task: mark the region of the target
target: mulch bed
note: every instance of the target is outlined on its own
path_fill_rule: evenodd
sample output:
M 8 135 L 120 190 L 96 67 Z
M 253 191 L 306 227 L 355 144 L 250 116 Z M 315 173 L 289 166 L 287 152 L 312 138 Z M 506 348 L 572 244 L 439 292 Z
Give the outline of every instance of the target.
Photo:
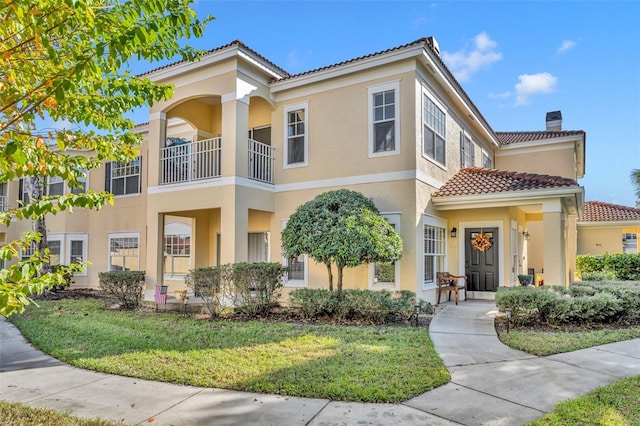
M 373 326 L 371 322 L 359 320 L 342 320 L 338 325 L 333 317 L 321 317 L 309 319 L 301 319 L 292 311 L 284 306 L 273 310 L 267 315 L 254 317 L 249 315 L 237 312 L 225 315 L 219 319 L 239 322 L 256 320 L 264 322 L 282 322 L 305 325 L 334 325 L 357 326 Z M 78 300 L 90 298 L 103 300 L 107 305 L 114 300 L 100 290 L 88 288 L 83 289 L 70 289 L 54 291 L 48 291 L 34 298 L 34 300 L 52 300 L 73 299 Z M 440 305 L 431 306 L 430 312 L 421 312 L 418 318 L 418 327 L 427 327 L 435 315 L 444 308 Z M 402 327 L 415 326 L 415 322 L 399 321 L 385 324 L 382 326 L 393 327 Z M 188 313 L 186 315 L 192 318 L 202 320 L 212 320 L 208 314 L 200 314 Z M 155 307 L 144 305 L 140 305 L 137 310 L 143 312 L 156 312 Z M 179 315 L 185 315 L 182 311 L 178 310 L 172 312 Z M 113 305 L 107 309 L 118 309 L 118 305 Z

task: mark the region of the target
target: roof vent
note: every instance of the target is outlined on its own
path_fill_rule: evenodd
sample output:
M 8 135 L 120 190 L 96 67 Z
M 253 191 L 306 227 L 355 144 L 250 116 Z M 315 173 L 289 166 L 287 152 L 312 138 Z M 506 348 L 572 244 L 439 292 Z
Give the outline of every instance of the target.
M 555 111 L 546 113 L 546 131 L 562 131 L 562 116 L 561 111 Z
M 427 39 L 436 53 L 439 55 L 440 55 L 440 50 L 439 45 L 435 37 L 431 36 L 427 38 Z

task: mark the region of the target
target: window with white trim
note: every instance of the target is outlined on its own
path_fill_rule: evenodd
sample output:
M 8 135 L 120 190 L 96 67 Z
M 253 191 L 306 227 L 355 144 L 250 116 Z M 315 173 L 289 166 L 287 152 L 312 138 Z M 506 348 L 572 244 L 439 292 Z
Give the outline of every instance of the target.
M 114 196 L 123 195 L 137 194 L 141 192 L 141 156 L 138 156 L 136 159 L 129 162 L 122 162 L 116 161 L 105 163 L 105 191 L 111 192 Z
M 368 88 L 370 117 L 369 134 L 369 152 L 370 156 L 390 155 L 399 153 L 399 145 L 400 141 L 399 132 L 399 82 L 395 82 Z
M 64 264 L 81 263 L 86 262 L 88 258 L 88 235 L 84 234 L 67 234 L 66 237 L 65 245 L 68 251 L 66 254 L 66 263 Z M 87 276 L 87 268 L 85 264 L 83 271 L 73 274 L 79 276 Z
M 109 271 L 120 270 L 139 270 L 139 256 L 140 252 L 139 243 L 139 233 L 116 233 L 114 234 L 109 234 Z
M 638 239 L 636 233 L 623 233 L 622 237 L 623 253 L 638 253 Z
M 291 105 L 284 107 L 285 127 L 286 131 L 284 145 L 284 168 L 304 166 L 308 165 L 308 103 L 300 103 L 300 104 Z
M 49 250 L 50 265 L 60 265 L 64 255 L 64 235 L 52 234 L 47 235 L 47 246 Z
M 18 200 L 22 202 L 25 206 L 29 204 L 30 202 L 30 193 L 29 186 L 27 180 L 27 178 L 23 178 L 19 180 L 19 189 Z
M 463 131 L 460 134 L 460 142 L 461 164 L 461 168 L 470 167 L 475 167 L 475 145 L 467 135 Z
M 394 290 L 399 288 L 400 278 L 400 260 L 396 261 L 390 262 L 377 262 L 369 264 L 369 287 L 372 289 L 385 289 Z M 381 214 L 393 227 L 399 235 L 400 233 L 400 214 Z
M 164 256 L 164 275 L 171 276 L 186 276 L 191 268 L 191 225 L 186 223 L 177 222 L 166 223 L 163 246 Z
M 47 195 L 52 196 L 62 196 L 64 193 L 64 182 L 61 176 L 50 176 L 47 180 Z
M 446 165 L 446 116 L 443 110 L 438 107 L 426 94 L 423 94 L 423 149 L 424 155 L 442 165 Z
M 21 249 L 21 260 L 27 260 L 34 255 L 35 251 L 35 243 L 31 243 L 28 247 Z
M 494 167 L 493 160 L 487 151 L 483 150 L 482 153 L 482 167 L 487 168 L 492 168 Z
M 308 287 L 308 259 L 307 255 L 299 255 L 301 256 L 293 257 L 288 259 L 283 257 L 282 262 L 283 266 L 287 267 L 289 271 L 285 272 L 284 283 L 285 287 Z M 288 220 L 282 220 L 282 230 L 286 227 Z
M 435 288 L 436 284 L 436 273 L 445 271 L 446 259 L 446 222 L 434 217 L 425 216 L 423 222 L 423 258 L 424 270 L 423 289 Z

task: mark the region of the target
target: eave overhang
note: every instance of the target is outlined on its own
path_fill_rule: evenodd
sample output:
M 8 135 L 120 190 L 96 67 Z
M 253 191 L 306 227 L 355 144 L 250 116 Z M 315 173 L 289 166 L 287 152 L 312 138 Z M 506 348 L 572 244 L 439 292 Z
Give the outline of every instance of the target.
M 506 207 L 541 204 L 548 200 L 561 198 L 565 209 L 568 213 L 580 216 L 584 213 L 584 187 L 579 186 L 569 187 L 543 189 L 532 191 L 520 191 L 480 194 L 447 196 L 432 197 L 433 206 L 438 210 L 457 210 L 502 207 Z

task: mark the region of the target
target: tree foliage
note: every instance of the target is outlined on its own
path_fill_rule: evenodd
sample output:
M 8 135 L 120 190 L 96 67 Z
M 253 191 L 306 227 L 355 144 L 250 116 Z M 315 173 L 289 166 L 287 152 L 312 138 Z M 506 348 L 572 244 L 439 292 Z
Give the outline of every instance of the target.
M 106 160 L 129 161 L 137 155 L 140 137 L 131 132 L 135 124 L 123 115 L 129 111 L 171 97 L 172 86 L 155 83 L 146 78 L 133 76 L 126 70 L 131 60 L 152 61 L 175 58 L 186 60 L 196 59 L 199 52 L 179 44 L 181 39 L 201 36 L 210 18 L 198 19 L 190 6 L 191 0 L 6 0 L 0 8 L 0 183 L 24 177 L 34 191 L 40 190 L 48 178 L 59 177 L 71 187 L 79 187 L 87 171 L 99 166 Z M 42 246 L 46 239 L 42 232 L 34 232 L 0 247 L 0 258 L 9 261 L 16 258 L 21 250 L 36 243 L 37 255 L 28 260 L 10 265 L 0 276 L 0 314 L 7 315 L 23 309 L 30 293 L 38 293 L 61 279 L 63 275 L 45 273 L 49 258 Z M 0 213 L 0 224 L 9 226 L 12 220 L 32 220 L 41 225 L 35 229 L 43 232 L 42 219 L 48 214 L 70 211 L 75 207 L 99 209 L 106 203 L 113 203 L 112 196 L 105 192 L 86 191 L 78 194 L 67 193 L 60 196 L 37 196 L 28 204 Z M 70 128 L 45 130 L 39 127 L 46 118 L 65 124 Z
M 633 186 L 634 186 L 635 195 L 637 200 L 640 202 L 640 169 L 633 169 L 630 174 L 630 178 Z
M 290 258 L 305 254 L 318 263 L 326 264 L 329 280 L 329 289 L 333 291 L 333 281 L 332 264 L 336 265 L 338 273 L 337 291 L 342 292 L 343 268 L 348 267 L 355 267 L 364 263 L 375 262 L 388 262 L 400 259 L 403 248 L 402 240 L 389 222 L 381 216 L 373 201 L 367 198 L 361 193 L 344 189 L 322 193 L 314 199 L 298 207 L 290 217 L 282 234 L 283 256 Z

